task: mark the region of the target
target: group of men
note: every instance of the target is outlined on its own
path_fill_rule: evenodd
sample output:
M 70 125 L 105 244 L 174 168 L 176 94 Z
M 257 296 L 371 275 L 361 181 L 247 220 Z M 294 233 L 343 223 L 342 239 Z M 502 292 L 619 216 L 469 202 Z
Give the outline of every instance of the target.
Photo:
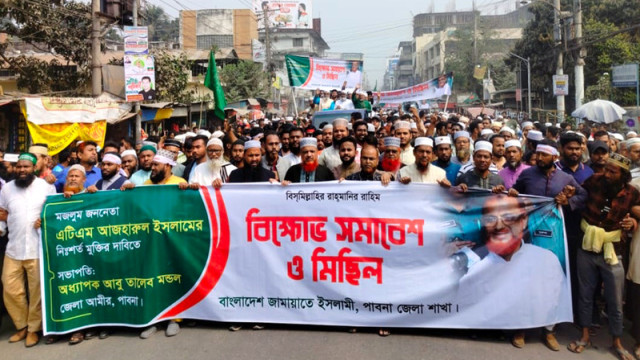
M 209 185 L 219 188 L 228 183 L 272 182 L 284 185 L 328 181 L 380 181 L 384 186 L 395 180 L 403 184 L 430 183 L 460 194 L 475 188 L 515 197 L 524 194 L 553 198 L 564 214 L 576 322 L 583 330 L 580 338 L 567 346 L 570 351 L 579 353 L 590 346 L 590 333 L 598 322 L 594 301 L 602 288 L 615 354 L 623 359 L 633 359 L 632 355 L 621 345 L 624 295 L 626 289 L 628 314 L 633 322 L 632 334 L 637 342 L 634 352 L 640 356 L 640 311 L 634 310 L 640 302 L 640 259 L 636 219 L 640 218 L 640 194 L 635 186 L 640 183 L 640 139 L 631 131 L 624 137 L 601 128 L 592 129 L 582 126 L 574 130 L 566 123 L 556 125 L 517 121 L 499 116 L 493 119 L 487 116 L 472 120 L 461 115 L 431 114 L 411 108 L 409 113 L 379 114 L 364 120 L 357 111 L 350 119 L 340 118 L 317 127 L 304 123 L 295 124 L 289 119 L 255 122 L 245 131 L 243 122 L 226 121 L 224 129 L 213 131 L 202 130 L 147 140 L 137 144 L 125 137 L 118 142 L 107 140 L 101 150 L 92 141 L 79 141 L 58 155 L 54 165 L 46 144 L 35 144 L 11 161 L 0 162 L 0 232 L 9 234 L 2 272 L 4 303 L 18 331 L 9 342 L 23 341 L 29 347 L 38 343 L 41 326 L 39 265 L 38 257 L 40 213 L 47 196 L 58 192 L 69 198 L 77 193 L 128 189 L 151 185 L 176 185 L 185 190 Z M 506 233 L 521 220 L 498 215 L 491 224 L 492 229 Z M 73 333 L 69 343 L 77 343 L 90 336 L 108 337 L 108 329 Z M 543 341 L 552 350 L 559 350 L 552 323 L 544 329 Z M 492 249 L 497 256 L 508 262 L 514 251 L 511 245 Z M 525 345 L 524 331 L 515 331 L 511 343 L 519 349 Z M 166 331 L 168 337 L 179 333 L 179 321 L 170 321 Z M 154 326 L 142 332 L 141 337 L 147 338 L 158 329 Z M 368 101 L 364 95 L 354 95 L 353 101 Z M 388 335 L 388 330 L 380 329 L 380 335 Z

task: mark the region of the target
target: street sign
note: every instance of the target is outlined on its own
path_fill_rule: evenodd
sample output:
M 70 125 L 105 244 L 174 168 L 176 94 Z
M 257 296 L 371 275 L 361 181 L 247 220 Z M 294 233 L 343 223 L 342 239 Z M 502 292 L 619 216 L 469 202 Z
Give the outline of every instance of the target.
M 632 63 L 630 64 L 626 64 L 613 67 L 612 72 L 613 74 L 612 79 L 612 83 L 613 87 L 638 87 L 638 63 Z

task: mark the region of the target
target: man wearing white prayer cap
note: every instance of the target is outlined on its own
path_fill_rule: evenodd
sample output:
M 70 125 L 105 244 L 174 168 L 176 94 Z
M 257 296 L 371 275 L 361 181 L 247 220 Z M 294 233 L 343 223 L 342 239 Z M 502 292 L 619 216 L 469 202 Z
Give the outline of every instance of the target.
M 411 127 L 410 122 L 401 120 L 394 123 L 394 136 L 400 139 L 401 146 L 401 150 L 400 159 L 402 163 L 406 165 L 410 165 L 415 162 L 415 158 L 413 152 L 413 148 L 411 145 L 412 136 L 411 133 Z
M 229 183 L 242 183 L 265 182 L 277 182 L 275 172 L 264 168 L 261 164 L 262 152 L 262 144 L 258 141 L 253 140 L 245 142 L 245 149 L 243 159 L 244 165 L 240 168 L 233 171 L 229 177 Z
M 504 186 L 504 182 L 500 176 L 490 171 L 492 160 L 493 147 L 491 143 L 487 141 L 482 140 L 475 142 L 473 157 L 473 169 L 459 175 L 456 180 L 456 185 L 461 192 L 466 192 L 469 187 L 479 188 L 491 190 L 500 185 Z
M 291 166 L 288 170 L 285 176 L 285 180 L 282 185 L 286 185 L 290 183 L 306 183 L 336 180 L 331 170 L 325 166 L 318 163 L 317 150 L 317 139 L 312 137 L 302 138 L 300 142 L 301 154 L 301 163 Z M 336 125 L 334 122 L 334 130 Z
M 379 170 L 391 173 L 393 176 L 397 178 L 397 173 L 401 168 L 405 166 L 400 159 L 400 154 L 401 150 L 400 145 L 400 138 L 390 136 L 383 139 L 384 145 L 384 151 L 382 155 L 382 158 L 378 166 L 378 170 Z
M 398 180 L 405 185 L 411 182 L 425 183 L 429 183 L 433 184 L 437 183 L 444 187 L 450 187 L 451 185 L 446 177 L 446 173 L 443 169 L 431 164 L 433 152 L 433 139 L 426 137 L 418 137 L 415 141 L 414 155 L 415 159 L 414 163 L 400 169 L 398 173 Z
M 222 140 L 214 137 L 207 142 L 206 147 L 206 152 L 207 160 L 203 163 L 197 165 L 194 171 L 194 176 L 189 179 L 189 184 L 192 189 L 196 189 L 202 186 L 207 186 L 211 185 L 217 188 L 223 183 L 229 182 L 229 176 L 237 167 L 225 160 L 223 155 L 224 147 Z M 246 141 L 245 148 L 247 143 Z
M 454 184 L 458 172 L 461 166 L 451 161 L 452 155 L 452 142 L 450 136 L 439 136 L 434 139 L 435 149 L 435 153 L 437 157 L 437 160 L 431 163 L 444 170 L 445 170 L 446 176 L 450 183 Z
M 454 133 L 453 137 L 454 141 L 455 152 L 455 156 L 452 157 L 452 162 L 461 166 L 464 166 L 472 163 L 471 156 L 471 137 L 469 132 L 463 130 Z
M 138 161 L 136 150 L 130 149 L 124 151 L 120 154 L 122 162 L 122 166 L 121 167 L 125 172 L 130 179 L 131 175 L 137 171 Z
M 338 146 L 332 146 L 325 148 L 320 155 L 318 159 L 318 163 L 330 169 L 332 169 L 341 164 L 342 162 L 340 158 Z M 332 144 L 338 144 L 341 139 L 349 135 L 348 124 L 349 126 L 349 120 L 342 118 L 336 118 L 332 124 L 333 128 L 332 139 Z M 292 164 L 296 164 L 293 161 Z
M 629 139 L 634 138 L 638 136 L 637 132 L 633 131 L 630 131 L 626 133 L 626 139 Z
M 485 128 L 480 131 L 480 135 L 483 140 L 488 140 L 490 136 L 494 134 L 494 132 L 492 129 L 488 128 Z
M 503 179 L 506 190 L 512 187 L 519 176 L 522 172 L 530 166 L 522 162 L 523 153 L 520 141 L 516 139 L 513 139 L 505 142 L 505 153 L 506 165 L 497 174 Z
M 508 126 L 505 126 L 500 129 L 499 134 L 503 136 L 505 139 L 505 141 L 508 141 L 516 138 L 516 134 L 514 130 Z
M 92 185 L 87 188 L 87 192 L 94 193 L 99 190 L 120 190 L 125 185 L 130 182 L 127 178 L 120 173 L 120 170 L 122 163 L 121 157 L 116 153 L 105 153 L 102 158 L 101 175 L 102 175 L 101 179 L 97 181 L 95 185 Z

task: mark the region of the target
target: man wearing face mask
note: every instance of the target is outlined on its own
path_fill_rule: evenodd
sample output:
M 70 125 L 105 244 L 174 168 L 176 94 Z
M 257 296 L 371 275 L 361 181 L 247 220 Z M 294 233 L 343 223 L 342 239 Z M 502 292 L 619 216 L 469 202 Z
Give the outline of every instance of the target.
M 339 91 L 339 96 L 335 103 L 336 103 L 335 108 L 337 110 L 354 110 L 355 108 L 353 103 L 349 98 L 348 100 L 347 95 L 344 90 L 340 90 L 342 91 Z

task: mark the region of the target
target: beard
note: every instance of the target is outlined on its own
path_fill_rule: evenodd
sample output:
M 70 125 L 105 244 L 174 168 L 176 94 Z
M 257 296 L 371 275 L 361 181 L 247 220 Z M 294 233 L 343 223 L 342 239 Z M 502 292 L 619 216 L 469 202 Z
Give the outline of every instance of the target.
M 553 166 L 553 162 L 549 162 L 548 164 L 545 164 L 541 162 L 538 160 L 536 163 L 536 165 L 539 169 L 544 171 L 548 170 Z
M 151 181 L 155 184 L 157 184 L 164 180 L 165 176 L 164 172 L 157 172 L 154 176 L 153 172 L 150 177 Z
M 470 151 L 467 149 L 459 149 L 461 150 L 457 150 L 456 154 L 457 154 L 458 159 L 468 159 L 470 156 Z
M 289 149 L 294 155 L 299 155 L 300 151 L 301 150 L 299 145 L 297 146 L 290 146 Z
M 510 169 L 514 170 L 521 165 L 521 161 L 516 161 L 518 162 L 507 162 L 507 165 Z
M 65 184 L 63 190 L 65 192 L 71 192 L 74 194 L 76 194 L 82 191 L 83 189 L 84 188 L 80 185 L 76 184 Z
M 216 159 L 209 159 L 207 162 L 208 166 L 210 171 L 214 172 L 218 171 L 221 167 L 223 163 L 223 162 L 222 158 L 218 158 Z
M 421 172 L 423 172 L 427 171 L 429 167 L 429 163 L 427 161 L 426 165 L 422 165 L 422 164 L 416 161 L 416 165 L 417 169 Z
M 381 167 L 382 167 L 384 171 L 391 172 L 395 173 L 400 168 L 401 164 L 401 160 L 399 159 L 395 159 L 383 158 L 381 163 Z
M 354 157 L 350 157 L 350 158 L 346 160 L 342 158 L 341 159 L 343 168 L 347 168 L 352 165 L 355 160 L 355 158 Z
M 117 171 L 117 170 L 111 173 L 106 173 L 103 169 L 101 172 L 103 181 L 104 180 L 109 180 L 113 178 L 116 175 Z
M 316 160 L 312 161 L 314 162 L 303 162 L 301 165 L 303 169 L 306 173 L 311 173 L 315 171 L 317 169 L 318 165 L 318 161 Z
M 147 165 L 142 165 L 141 163 L 140 168 L 144 171 L 150 171 L 152 167 L 152 164 L 150 163 Z
M 14 180 L 16 185 L 20 188 L 26 188 L 30 186 L 35 179 L 36 178 L 35 174 L 32 173 L 27 175 L 27 176 L 23 178 L 19 176 Z

